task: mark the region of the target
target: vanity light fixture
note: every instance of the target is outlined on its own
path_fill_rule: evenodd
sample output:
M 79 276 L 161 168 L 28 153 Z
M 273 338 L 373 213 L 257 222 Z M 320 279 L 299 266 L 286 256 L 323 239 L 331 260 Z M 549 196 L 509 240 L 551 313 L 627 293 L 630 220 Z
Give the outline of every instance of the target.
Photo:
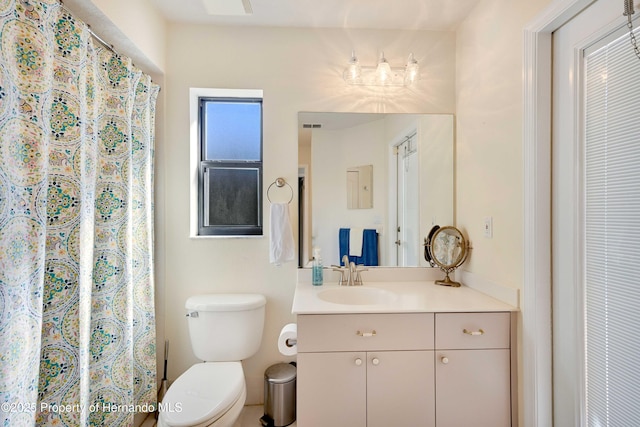
M 353 50 L 351 57 L 343 73 L 343 78 L 346 83 L 352 85 L 377 86 L 409 86 L 416 82 L 419 78 L 419 66 L 417 61 L 414 57 L 413 53 L 410 54 L 407 64 L 403 67 L 392 67 L 386 59 L 382 51 L 376 66 L 361 66 Z

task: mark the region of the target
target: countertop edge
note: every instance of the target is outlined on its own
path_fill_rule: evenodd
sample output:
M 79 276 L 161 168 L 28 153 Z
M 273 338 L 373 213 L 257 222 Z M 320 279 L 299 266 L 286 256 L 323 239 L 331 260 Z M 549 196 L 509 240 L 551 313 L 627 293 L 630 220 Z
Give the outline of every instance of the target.
M 330 283 L 320 286 L 314 286 L 309 283 L 297 283 L 292 306 L 292 313 L 297 315 L 312 314 L 373 314 L 396 313 L 431 313 L 450 312 L 454 313 L 471 312 L 517 312 L 519 308 L 499 300 L 480 291 L 464 285 L 459 288 L 452 288 L 435 285 L 433 281 L 425 282 L 371 282 L 364 286 L 382 288 L 396 292 L 401 296 L 391 304 L 369 305 L 360 305 L 338 304 L 321 300 L 318 294 L 324 290 L 332 288 L 341 288 L 335 283 Z

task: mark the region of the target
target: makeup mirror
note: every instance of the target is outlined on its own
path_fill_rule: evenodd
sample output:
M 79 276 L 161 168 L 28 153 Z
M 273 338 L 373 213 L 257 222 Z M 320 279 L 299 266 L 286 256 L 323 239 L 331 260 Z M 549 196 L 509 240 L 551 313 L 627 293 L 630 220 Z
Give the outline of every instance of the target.
M 461 231 L 452 226 L 446 226 L 437 229 L 426 242 L 430 257 L 433 261 L 445 274 L 444 280 L 436 280 L 435 283 L 439 285 L 455 287 L 460 287 L 461 283 L 450 280 L 449 274 L 464 263 L 468 255 L 468 244 Z

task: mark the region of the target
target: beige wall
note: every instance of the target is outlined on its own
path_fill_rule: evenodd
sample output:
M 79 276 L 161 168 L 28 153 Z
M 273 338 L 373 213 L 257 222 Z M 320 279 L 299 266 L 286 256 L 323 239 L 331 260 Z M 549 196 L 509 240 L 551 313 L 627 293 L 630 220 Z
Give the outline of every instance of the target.
M 163 16 L 149 0 L 92 0 L 102 13 L 111 19 L 122 32 L 128 41 L 141 51 L 149 62 L 148 66 L 153 68 L 158 72 L 163 72 L 165 68 L 166 42 L 166 23 Z M 111 39 L 107 39 L 108 42 L 113 43 Z
M 294 320 L 291 307 L 296 279 L 296 264 L 291 262 L 279 267 L 268 264 L 268 229 L 264 238 L 238 239 L 189 239 L 189 126 L 188 91 L 192 87 L 264 89 L 264 176 L 265 188 L 280 175 L 295 187 L 297 176 L 297 111 L 339 111 L 437 113 L 454 112 L 455 34 L 411 31 L 366 31 L 200 26 L 175 24 L 169 26 L 167 51 L 166 92 L 167 110 L 165 162 L 157 165 L 157 173 L 165 177 L 166 257 L 157 261 L 166 271 L 166 336 L 171 342 L 169 369 L 170 379 L 174 379 L 196 361 L 190 348 L 183 306 L 189 295 L 211 292 L 259 292 L 267 296 L 267 317 L 263 342 L 258 354 L 244 363 L 249 403 L 262 402 L 263 371 L 272 363 L 288 360 L 277 352 L 277 336 L 283 325 Z M 382 90 L 346 86 L 340 76 L 351 52 L 354 48 L 362 62 L 374 62 L 380 48 L 391 64 L 403 64 L 411 51 L 422 66 L 422 79 L 414 89 L 390 88 Z M 295 199 L 291 206 L 291 213 L 295 224 L 297 207 Z M 265 203 L 265 223 L 268 224 L 268 207 Z
M 458 30 L 456 36 L 456 102 L 457 106 L 456 187 L 456 224 L 467 233 L 473 247 L 468 261 L 463 268 L 486 280 L 522 290 L 523 272 L 523 224 L 522 87 L 523 29 L 551 0 L 481 0 Z M 485 216 L 493 216 L 493 239 L 483 238 L 483 220 Z M 518 342 L 518 378 L 524 378 L 522 368 L 522 329 L 519 321 Z M 519 381 L 518 408 L 523 408 L 523 386 Z M 519 410 L 519 423 L 523 426 L 523 413 Z
M 456 42 L 456 224 L 466 232 L 473 247 L 470 257 L 463 268 L 483 278 L 505 286 L 521 288 L 523 271 L 522 248 L 523 225 L 522 96 L 522 84 L 523 28 L 550 0 L 481 0 L 457 31 Z M 485 238 L 483 234 L 483 221 L 486 216 L 493 216 L 493 239 Z

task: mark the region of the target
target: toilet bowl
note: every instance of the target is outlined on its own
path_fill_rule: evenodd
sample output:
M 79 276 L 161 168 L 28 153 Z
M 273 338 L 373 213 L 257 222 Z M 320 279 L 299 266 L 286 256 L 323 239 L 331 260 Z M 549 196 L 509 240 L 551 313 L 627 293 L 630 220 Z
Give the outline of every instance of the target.
M 245 402 L 246 394 L 246 389 L 243 370 L 240 362 L 206 362 L 193 365 L 174 382 L 163 399 L 161 407 L 161 413 L 158 423 L 159 427 L 187 426 L 194 427 L 206 426 L 219 427 L 231 427 L 239 415 Z
M 264 322 L 264 307 L 266 300 L 264 296 L 255 294 L 211 294 L 190 297 L 185 304 L 188 321 L 191 344 L 195 355 L 204 362 L 196 363 L 176 379 L 170 387 L 159 406 L 158 427 L 232 427 L 239 417 L 246 399 L 246 385 L 241 361 L 256 353 L 260 345 Z

